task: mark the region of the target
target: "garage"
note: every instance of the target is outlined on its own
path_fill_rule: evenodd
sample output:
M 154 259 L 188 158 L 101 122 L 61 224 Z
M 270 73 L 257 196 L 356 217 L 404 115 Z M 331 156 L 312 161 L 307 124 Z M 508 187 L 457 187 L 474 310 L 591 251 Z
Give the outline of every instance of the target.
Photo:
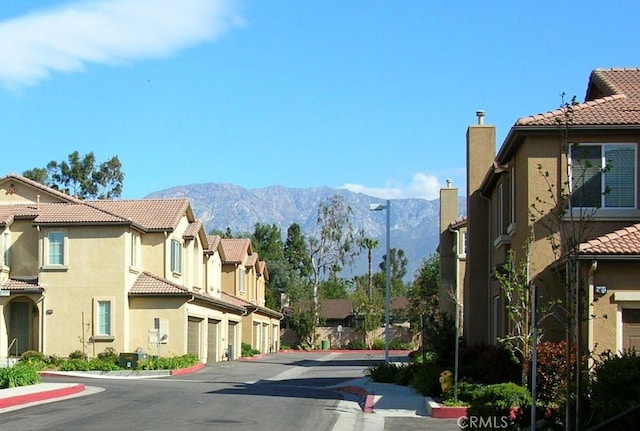
M 200 334 L 201 322 L 204 320 L 199 318 L 193 317 L 188 317 L 187 338 L 187 353 L 196 355 L 200 358 L 200 341 L 201 337 Z
M 208 322 L 207 347 L 207 362 L 209 363 L 218 362 L 220 359 L 219 342 L 219 326 L 220 322 L 219 320 L 209 319 Z

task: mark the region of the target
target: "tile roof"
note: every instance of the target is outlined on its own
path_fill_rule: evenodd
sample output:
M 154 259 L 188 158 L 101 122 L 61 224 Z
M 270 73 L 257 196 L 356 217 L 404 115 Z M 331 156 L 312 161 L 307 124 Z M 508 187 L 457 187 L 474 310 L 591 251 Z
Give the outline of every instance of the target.
M 148 272 L 143 272 L 138 277 L 129 291 L 129 296 L 175 296 L 194 297 L 218 307 L 221 307 L 239 313 L 245 313 L 247 305 L 252 305 L 229 295 L 223 294 L 222 298 L 218 299 L 203 293 L 190 291 L 185 287 Z M 236 299 L 225 298 L 225 296 Z
M 208 246 L 208 251 L 212 253 L 218 252 L 217 251 L 220 244 L 221 237 L 218 235 L 209 235 L 207 236 Z
M 138 277 L 129 291 L 129 294 L 136 295 L 169 295 L 190 296 L 192 292 L 182 286 L 148 272 L 143 272 Z
M 589 82 L 584 103 L 580 103 L 574 106 L 574 116 L 572 122 L 572 126 L 613 125 L 640 125 L 640 68 L 611 68 L 609 69 L 596 69 L 592 71 Z M 563 110 L 558 109 L 553 111 L 521 118 L 517 120 L 515 126 L 556 126 L 558 119 L 562 120 L 564 116 Z
M 249 302 L 235 296 L 228 294 L 224 292 L 221 292 L 221 297 L 224 301 L 237 306 L 244 307 L 255 307 L 254 305 Z
M 246 254 L 251 254 L 251 241 L 247 238 L 221 238 L 222 254 L 222 259 L 224 263 L 242 263 Z
M 579 250 L 580 254 L 585 255 L 640 255 L 640 224 L 636 224 L 607 234 L 581 244 Z
M 172 230 L 176 228 L 182 216 L 187 213 L 190 206 L 189 199 L 142 199 L 138 200 L 109 200 L 87 201 L 86 204 L 128 219 L 147 230 L 152 231 L 159 231 Z
M 6 290 L 19 293 L 21 292 L 30 291 L 44 292 L 45 288 L 39 285 L 37 279 L 26 279 L 22 280 L 14 279 L 9 279 L 0 285 L 0 290 Z
M 57 197 L 66 201 L 78 203 L 78 202 L 83 202 L 79 199 L 42 184 L 28 178 L 22 176 L 15 173 L 11 173 L 0 178 L 0 182 L 6 179 L 14 180 L 26 184 L 43 192 Z
M 258 254 L 256 253 L 252 253 L 252 254 L 248 256 L 246 261 L 245 265 L 247 268 L 252 267 L 254 267 L 258 261 Z

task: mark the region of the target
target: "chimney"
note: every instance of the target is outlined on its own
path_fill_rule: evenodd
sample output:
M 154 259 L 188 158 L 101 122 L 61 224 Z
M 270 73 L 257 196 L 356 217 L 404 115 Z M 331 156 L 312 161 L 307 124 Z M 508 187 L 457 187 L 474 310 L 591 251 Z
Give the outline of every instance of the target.
M 452 184 L 452 180 L 450 179 L 446 179 L 446 185 L 447 183 L 446 187 L 448 188 L 451 188 Z
M 40 208 L 40 197 L 39 193 L 36 197 L 36 210 L 39 210 Z
M 484 125 L 484 121 L 485 111 L 481 110 L 477 110 L 479 111 L 476 111 L 477 120 L 477 124 L 480 125 Z

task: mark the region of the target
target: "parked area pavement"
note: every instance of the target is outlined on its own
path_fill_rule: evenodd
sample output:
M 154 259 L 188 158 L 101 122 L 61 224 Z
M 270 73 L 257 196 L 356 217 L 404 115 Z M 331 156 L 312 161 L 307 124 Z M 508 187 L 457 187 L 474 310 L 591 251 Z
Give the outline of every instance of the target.
M 384 431 L 406 431 L 419 430 L 448 431 L 460 430 L 456 419 L 437 419 L 429 416 L 425 397 L 406 386 L 374 382 L 368 376 L 344 382 L 329 388 L 325 387 L 322 390 L 331 389 L 345 393 L 347 398 L 358 398 L 360 407 L 365 414 L 364 424 L 377 424 L 370 429 L 384 429 Z M 40 383 L 40 384 L 0 390 L 0 413 L 33 405 L 42 402 L 52 402 L 96 393 L 104 389 L 77 383 Z M 161 371 L 120 371 L 116 372 L 47 372 L 42 374 L 48 377 L 58 376 L 100 379 L 150 379 L 170 376 L 171 372 Z M 358 428 L 345 415 L 333 430 L 338 431 L 350 431 Z M 203 368 L 202 364 L 189 369 L 181 370 L 176 374 L 186 374 L 195 372 Z

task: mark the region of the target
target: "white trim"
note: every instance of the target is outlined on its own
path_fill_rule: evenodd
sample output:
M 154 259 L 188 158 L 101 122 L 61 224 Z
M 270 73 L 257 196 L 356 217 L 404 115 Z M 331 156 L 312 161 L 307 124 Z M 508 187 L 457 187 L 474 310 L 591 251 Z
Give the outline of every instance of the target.
M 640 291 L 616 291 L 613 296 L 613 300 L 617 302 L 630 302 L 628 301 L 640 302 Z M 640 308 L 640 307 L 631 307 L 625 306 L 625 308 Z

